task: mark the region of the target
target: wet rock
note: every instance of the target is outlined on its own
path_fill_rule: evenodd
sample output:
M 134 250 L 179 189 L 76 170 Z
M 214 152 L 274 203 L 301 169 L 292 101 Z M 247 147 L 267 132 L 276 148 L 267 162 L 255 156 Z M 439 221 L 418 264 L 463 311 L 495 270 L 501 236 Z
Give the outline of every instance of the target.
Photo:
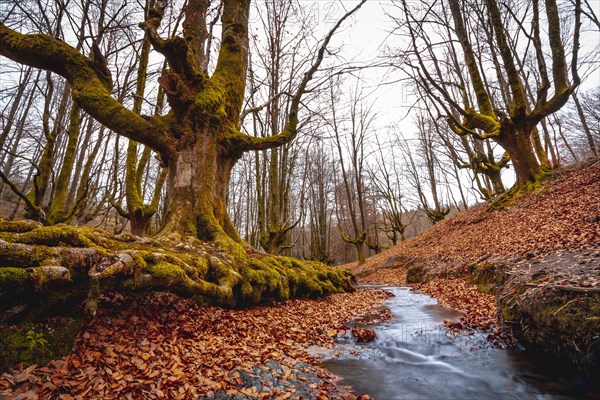
M 254 367 L 251 371 L 235 370 L 230 373 L 229 377 L 232 381 L 236 381 L 243 393 L 230 394 L 223 390 L 199 397 L 199 399 L 234 400 L 251 400 L 263 398 L 273 399 L 287 397 L 286 394 L 292 393 L 291 398 L 312 399 L 316 400 L 324 398 L 348 398 L 350 395 L 347 389 L 338 389 L 333 386 L 331 376 L 324 373 L 319 367 L 300 361 L 292 361 L 293 366 L 288 366 L 276 360 L 268 360 L 264 364 Z M 326 387 L 330 390 L 325 397 L 319 387 Z M 286 364 L 290 363 L 291 359 L 287 359 Z

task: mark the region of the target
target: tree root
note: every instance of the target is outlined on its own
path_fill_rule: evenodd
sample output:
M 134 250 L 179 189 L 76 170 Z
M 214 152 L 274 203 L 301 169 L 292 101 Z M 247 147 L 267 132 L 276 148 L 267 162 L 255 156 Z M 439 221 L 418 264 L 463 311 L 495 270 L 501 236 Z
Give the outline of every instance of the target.
M 526 194 L 537 191 L 543 187 L 543 182 L 551 173 L 544 173 L 535 179 L 520 185 L 515 184 L 511 189 L 503 193 L 493 200 L 487 208 L 488 213 L 489 212 L 502 209 L 515 203 L 517 199 Z
M 226 247 L 185 239 L 167 249 L 161 244 L 143 239 L 120 241 L 103 231 L 69 226 L 38 227 L 28 230 L 11 225 L 11 232 L 0 232 L 0 322 L 32 319 L 56 307 L 63 310 L 65 304 L 70 304 L 73 311 L 76 304 L 89 319 L 95 315 L 98 297 L 102 291 L 115 290 L 119 291 L 162 290 L 193 298 L 198 302 L 228 307 L 242 307 L 272 301 L 281 301 L 296 297 L 318 297 L 333 293 L 353 290 L 354 276 L 346 270 L 331 268 L 319 263 L 255 252 L 249 255 L 242 246 Z

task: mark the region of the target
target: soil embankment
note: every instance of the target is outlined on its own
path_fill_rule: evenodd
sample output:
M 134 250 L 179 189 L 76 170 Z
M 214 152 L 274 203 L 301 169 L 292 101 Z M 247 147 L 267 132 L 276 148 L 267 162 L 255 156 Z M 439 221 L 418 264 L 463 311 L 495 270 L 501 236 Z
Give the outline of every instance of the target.
M 504 209 L 491 212 L 486 211 L 486 205 L 477 206 L 438 224 L 422 234 L 370 259 L 363 266 L 349 266 L 364 282 L 386 282 L 396 284 L 416 284 L 419 289 L 440 298 L 442 303 L 467 311 L 466 321 L 477 327 L 493 324 L 495 317 L 525 346 L 588 371 L 600 371 L 600 161 L 596 159 L 582 166 L 568 168 L 554 173 L 539 191 L 525 195 Z M 477 285 L 478 293 L 466 283 Z

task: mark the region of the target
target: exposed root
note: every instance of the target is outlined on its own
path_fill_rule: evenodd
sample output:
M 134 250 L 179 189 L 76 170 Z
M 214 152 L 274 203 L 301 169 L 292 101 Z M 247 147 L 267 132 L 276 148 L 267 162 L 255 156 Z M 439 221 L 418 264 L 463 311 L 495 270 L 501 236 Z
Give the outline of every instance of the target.
M 19 228 L 18 224 L 10 224 L 10 232 L 0 232 L 0 322 L 30 319 L 45 312 L 57 303 L 74 305 L 83 302 L 83 313 L 90 318 L 95 314 L 95 304 L 100 293 L 105 290 L 162 290 L 193 298 L 197 302 L 229 307 L 240 307 L 272 301 L 280 301 L 300 297 L 318 297 L 333 293 L 353 290 L 354 276 L 348 271 L 328 267 L 323 264 L 255 252 L 251 254 L 241 245 L 232 241 L 202 242 L 193 238 L 181 238 L 177 241 L 163 237 L 160 242 L 128 236 L 118 240 L 101 230 L 68 226 L 38 227 L 31 229 Z
M 488 212 L 496 210 L 500 210 L 515 203 L 520 197 L 528 193 L 536 192 L 543 187 L 543 181 L 550 176 L 550 173 L 543 173 L 538 177 L 523 184 L 519 185 L 515 184 L 512 188 L 499 196 L 491 202 L 487 209 Z

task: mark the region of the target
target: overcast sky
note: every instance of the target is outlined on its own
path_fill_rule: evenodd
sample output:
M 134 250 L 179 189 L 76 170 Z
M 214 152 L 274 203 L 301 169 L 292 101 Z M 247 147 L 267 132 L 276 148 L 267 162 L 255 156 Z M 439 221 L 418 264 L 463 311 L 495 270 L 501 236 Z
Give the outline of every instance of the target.
M 337 35 L 334 42 L 338 44 L 343 43 L 343 58 L 369 64 L 379 56 L 384 49 L 397 47 L 400 39 L 389 34 L 395 26 L 388 14 L 400 16 L 400 11 L 391 0 L 380 1 L 374 0 L 369 0 L 345 26 L 343 32 Z M 399 121 L 414 101 L 409 88 L 399 82 L 381 87 L 376 90 L 372 97 L 378 99 L 380 118 L 383 125 Z M 357 0 L 341 1 L 319 0 L 299 0 L 305 11 L 310 11 L 311 15 L 317 20 L 319 29 L 324 33 L 349 9 L 357 5 Z M 400 73 L 389 75 L 381 69 L 375 69 L 362 72 L 368 82 L 367 86 L 373 88 L 382 83 L 391 82 L 401 79 Z M 581 54 L 584 54 L 600 44 L 600 31 L 588 31 L 583 33 Z M 583 75 L 583 80 L 580 90 L 586 90 L 600 85 L 600 70 L 597 65 L 595 69 Z M 595 8 L 596 15 L 600 16 L 600 0 L 591 0 L 590 4 Z

